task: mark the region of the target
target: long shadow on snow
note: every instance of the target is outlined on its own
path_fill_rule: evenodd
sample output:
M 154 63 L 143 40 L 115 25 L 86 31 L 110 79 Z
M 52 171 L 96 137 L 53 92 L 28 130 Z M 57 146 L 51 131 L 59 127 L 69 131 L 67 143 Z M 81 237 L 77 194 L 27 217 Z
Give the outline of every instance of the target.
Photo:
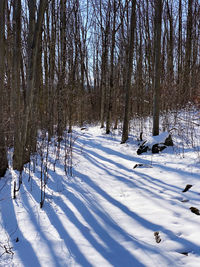
M 60 206 L 60 207 L 66 214 L 69 220 L 73 223 L 95 250 L 99 252 L 112 266 L 138 266 L 143 267 L 141 266 L 145 266 L 140 262 L 122 245 L 114 239 L 112 237 L 106 230 L 91 213 L 89 208 L 86 207 L 85 203 L 78 198 L 72 193 L 68 191 L 67 196 L 68 200 L 76 207 L 87 223 L 94 231 L 99 237 L 104 244 L 103 245 L 95 239 L 88 228 L 82 223 L 79 220 L 75 215 L 65 203 L 61 201 L 55 201 L 56 204 Z M 99 210 L 93 209 L 96 215 L 105 221 L 105 227 L 111 227 L 113 231 L 115 231 L 122 236 L 123 240 L 127 242 L 133 242 L 133 239 L 124 232 L 106 216 L 101 212 Z M 135 246 L 137 248 L 136 243 Z
M 165 165 L 160 165 L 156 163 L 153 165 L 156 167 L 158 167 L 165 170 L 167 172 L 171 172 L 178 173 L 182 176 L 185 176 L 184 180 L 186 177 L 186 180 L 188 176 L 189 177 L 194 176 L 192 177 L 198 180 L 199 180 L 199 174 L 194 174 L 196 173 L 191 174 L 191 172 L 180 169 L 177 170 L 177 169 L 171 167 L 163 166 Z
M 92 246 L 97 251 L 113 266 L 145 266 L 140 262 L 122 245 L 118 242 L 112 237 L 105 228 L 108 227 L 110 227 L 116 233 L 122 237 L 123 241 L 127 242 L 131 242 L 135 248 L 142 246 L 131 237 L 122 229 L 99 209 L 97 209 L 93 204 L 91 208 L 91 199 L 88 199 L 87 205 L 72 193 L 68 191 L 67 196 L 68 200 L 76 207 L 87 223 L 93 231 L 97 234 L 104 245 L 96 240 L 90 232 L 90 230 L 83 224 L 79 221 L 72 211 L 68 208 L 66 204 L 62 202 L 56 204 L 60 206 L 63 211 L 66 212 L 68 219 L 79 229 L 82 234 L 88 241 Z M 102 222 L 103 219 L 105 226 L 104 228 L 91 212 L 90 209 L 99 217 Z M 80 191 L 82 198 L 83 196 L 85 200 L 85 195 Z M 76 191 L 79 188 L 72 186 Z
M 119 161 L 121 157 L 122 158 L 125 159 L 134 163 L 150 164 L 150 161 L 144 159 L 139 157 L 133 156 L 135 155 L 129 156 L 127 155 L 114 150 L 110 148 L 106 147 L 101 144 L 98 144 L 96 147 L 96 142 L 92 140 L 89 141 L 85 143 L 87 144 L 88 143 L 90 147 L 95 147 L 95 151 L 97 149 L 101 151 L 103 151 L 109 155 L 113 155 L 119 157 Z M 89 153 L 98 158 L 102 160 L 110 163 L 121 169 L 125 170 L 129 172 L 132 172 L 132 167 L 131 165 L 131 169 L 129 169 L 123 166 L 123 165 L 108 158 L 106 158 L 90 149 L 88 149 L 84 148 L 84 151 Z M 186 177 L 191 176 L 191 173 L 187 171 L 179 170 L 178 170 L 174 168 L 163 165 L 162 165 L 155 163 L 154 162 L 153 166 L 162 169 L 167 172 L 172 172 L 181 174 L 181 175 Z M 193 178 L 199 179 L 199 174 L 192 174 Z M 172 185 L 169 185 L 172 187 L 182 190 L 182 189 Z M 165 183 L 161 181 L 160 181 L 160 183 Z M 81 142 L 81 140 L 78 141 Z M 93 145 L 90 144 L 92 143 Z
M 84 151 L 86 155 L 89 154 L 87 155 L 92 155 L 97 158 L 99 158 L 99 159 L 108 163 L 110 163 L 115 166 L 120 170 L 121 169 L 126 171 L 132 173 L 131 167 L 130 169 L 125 167 L 125 166 L 120 163 L 113 160 L 109 158 L 108 158 L 113 153 L 108 153 L 108 157 L 107 156 L 107 158 L 99 154 L 92 150 L 88 149 L 85 148 Z M 116 153 L 117 154 L 113 154 L 114 155 L 118 157 L 118 158 L 120 162 L 120 159 L 133 160 L 133 157 L 127 157 L 123 154 L 119 153 L 121 155 L 119 155 Z M 104 148 L 98 150 L 103 151 L 105 152 Z M 146 164 L 150 162 L 145 160 Z M 110 152 L 114 150 L 108 149 Z M 143 162 L 144 164 L 144 161 L 141 161 L 141 163 Z M 115 152 L 117 151 L 113 151 Z M 96 148 L 95 149 L 96 151 Z
M 88 153 L 85 157 L 86 158 L 93 164 L 102 169 L 106 173 L 110 176 L 114 176 L 116 180 L 117 180 L 125 184 L 130 188 L 134 188 L 137 190 L 139 189 L 141 194 L 145 196 L 144 192 L 148 193 L 148 195 L 152 195 L 153 199 L 151 199 L 154 203 L 160 206 L 161 206 L 161 204 L 160 200 L 165 200 L 167 199 L 163 196 L 167 193 L 163 194 L 162 194 L 158 191 L 168 190 L 176 193 L 179 194 L 180 199 L 181 197 L 181 190 L 179 187 L 173 186 L 170 184 L 168 184 L 152 177 L 144 174 L 145 173 L 137 173 L 139 179 L 134 178 L 130 177 L 131 176 L 126 176 L 118 171 L 118 173 L 122 176 L 111 173 L 112 169 L 101 163 L 95 158 L 90 156 Z M 174 199 L 174 195 L 171 196 L 168 192 L 168 196 L 172 197 L 171 202 L 172 203 L 176 203 L 176 206 L 181 207 L 184 211 L 185 209 L 180 201 L 178 203 L 177 199 Z M 148 187 L 147 189 L 147 183 L 146 185 L 144 181 L 145 181 L 153 185 L 150 185 L 148 183 Z M 155 188 L 156 187 L 158 187 L 159 185 L 160 189 L 159 190 Z M 175 189 L 173 188 L 177 188 L 177 192 Z M 142 179 L 140 179 L 141 175 Z M 155 186 L 154 188 L 153 186 L 154 184 Z M 177 211 L 176 214 L 178 215 Z
M 109 175 L 114 176 L 116 180 L 118 180 L 127 185 L 130 187 L 141 188 L 139 189 L 144 190 L 147 192 L 152 195 L 153 193 L 148 189 L 144 187 L 138 185 L 139 183 L 144 185 L 145 187 L 145 183 L 138 179 L 137 180 L 131 176 L 128 176 L 123 173 L 121 173 L 119 169 L 118 173 L 119 175 L 113 174 L 111 171 L 113 170 L 107 166 L 101 162 L 101 164 L 99 161 L 97 157 L 91 157 L 89 153 L 87 154 L 85 154 L 85 158 L 89 160 L 92 164 L 101 169 Z M 153 177 L 151 182 L 151 183 L 157 186 L 159 186 L 163 189 L 168 190 L 172 190 L 170 191 L 176 192 L 180 191 L 181 193 L 181 189 L 180 188 L 164 182 L 154 178 Z M 154 196 L 157 196 L 164 199 L 159 193 L 156 193 L 154 192 Z M 132 172 L 131 170 L 131 174 L 134 174 L 133 170 Z M 149 179 L 150 181 L 151 177 L 149 175 Z M 101 159 L 102 161 L 102 157 L 100 157 Z M 96 156 L 98 156 L 97 153 Z M 139 173 L 136 174 L 139 175 Z M 158 183 L 158 184 L 156 183 L 157 181 Z M 177 190 L 177 191 L 175 190 L 176 188 Z M 106 163 L 106 158 L 105 161 Z
M 137 162 L 137 163 L 150 164 L 150 161 L 142 159 L 143 158 L 137 158 L 133 156 L 121 153 L 110 148 L 103 146 L 101 143 L 96 145 L 96 144 L 95 140 L 90 140 L 87 142 L 85 142 L 81 140 L 78 141 L 85 146 L 86 143 L 87 147 L 90 147 L 95 148 L 96 151 L 97 149 L 106 153 L 109 155 L 117 156 L 119 159 L 122 158 L 126 160 L 131 161 L 134 163 Z M 121 164 L 110 159 L 97 154 L 97 153 L 92 150 L 91 149 L 83 147 L 83 152 L 87 152 L 92 154 L 95 156 L 99 156 L 101 159 L 106 161 L 117 166 L 119 168 L 121 168 L 127 171 L 130 171 L 130 169 L 126 168 Z M 131 167 L 132 169 L 132 166 Z
M 57 213 L 55 211 L 51 206 L 52 205 L 44 205 L 43 209 L 48 217 L 51 223 L 55 228 L 61 239 L 64 240 L 66 247 L 70 252 L 72 257 L 73 256 L 74 256 L 76 261 L 81 265 L 85 267 L 93 267 L 82 253 L 73 239 L 65 228 L 64 228 L 62 223 L 58 217 Z M 36 202 L 38 202 L 38 200 L 34 194 L 32 194 L 33 197 Z M 57 177 L 55 178 L 59 178 L 59 175 L 55 175 L 54 171 L 53 174 Z M 55 265 L 58 266 L 64 266 L 62 265 Z M 35 185 L 37 186 L 36 182 Z
M 186 182 L 184 183 L 182 188 L 168 184 L 158 179 L 148 175 L 149 174 L 138 172 L 140 171 L 135 170 L 134 172 L 136 173 L 139 178 L 139 176 L 141 177 L 149 183 L 155 184 L 155 185 L 163 187 L 161 188 L 163 189 L 170 190 L 177 193 L 181 193 L 179 194 L 182 195 L 182 190 L 185 188 Z M 193 200 L 200 200 L 199 199 L 199 194 L 196 192 L 192 190 L 190 190 L 190 193 L 196 194 L 197 196 L 197 198 L 195 199 L 193 196 Z M 137 180 L 141 183 L 143 182 L 141 181 Z M 177 190 L 175 190 L 171 188 L 175 188 Z M 162 185 L 164 184 L 165 186 Z M 190 175 L 191 177 L 191 174 Z
M 111 236 L 106 230 L 94 216 L 91 212 L 89 208 L 91 208 L 97 216 L 105 221 L 105 226 L 109 226 L 120 235 L 125 242 L 132 242 L 136 248 L 141 246 L 138 242 L 131 237 L 122 229 L 99 209 L 97 209 L 96 205 L 91 205 L 92 201 L 86 198 L 87 193 L 83 194 L 83 190 L 77 187 L 72 184 L 68 184 L 68 187 L 71 187 L 77 191 L 79 191 L 82 197 L 87 200 L 87 205 L 72 193 L 73 192 L 68 191 L 66 196 L 69 201 L 77 208 L 87 223 L 94 231 L 105 245 L 103 245 L 94 238 L 90 231 L 75 215 L 72 211 L 60 198 L 56 197 L 54 200 L 55 204 L 60 207 L 70 221 L 73 223 L 95 250 L 99 252 L 108 262 L 114 266 L 136 266 L 140 267 L 145 266 L 140 262 L 122 245 L 114 239 Z M 51 182 L 49 186 L 52 190 L 54 187 Z M 64 179 L 58 175 L 57 175 L 56 179 Z M 52 207 L 48 207 L 48 209 L 52 209 Z M 88 266 L 84 264 L 83 267 Z M 62 238 L 64 238 L 64 234 Z
M 98 150 L 106 152 L 108 155 L 114 155 L 118 157 L 119 157 L 119 162 L 121 157 L 122 158 L 131 161 L 144 164 L 150 164 L 150 161 L 137 157 L 133 156 L 128 156 L 123 154 L 119 152 L 117 152 L 109 148 L 105 147 L 101 145 L 98 145 L 98 147 L 95 147 L 95 151 L 97 148 Z M 100 155 L 92 150 L 87 148 L 87 150 L 85 147 L 84 152 L 86 152 L 86 158 L 88 154 L 89 155 L 92 155 L 97 158 L 103 161 L 108 162 L 116 166 L 119 170 L 122 169 L 128 172 L 134 173 L 133 172 L 132 167 L 129 169 L 125 167 L 121 164 L 112 160 L 101 155 Z M 165 170 L 163 171 L 178 173 L 185 176 L 191 176 L 191 174 L 189 172 L 181 170 L 180 171 L 172 168 L 171 167 L 167 167 L 163 165 L 160 165 L 155 163 L 153 166 Z M 158 184 L 159 183 L 163 185 L 164 186 L 170 187 L 172 191 L 172 189 L 173 188 L 177 190 L 173 190 L 174 191 L 178 190 L 181 192 L 183 189 L 179 187 L 169 184 L 166 183 L 157 179 Z M 195 178 L 198 178 L 198 174 L 194 174 Z M 156 180 L 155 178 L 151 178 L 155 181 Z M 105 170 L 108 168 L 106 167 L 104 170 Z
M 24 194 L 21 194 L 21 197 L 26 208 L 29 212 L 28 213 L 31 221 L 36 229 L 36 230 L 40 236 L 42 240 L 45 244 L 49 250 L 51 257 L 52 263 L 54 263 L 56 267 L 57 266 L 62 266 L 63 262 L 62 264 L 58 261 L 58 257 L 55 253 L 53 248 L 51 245 L 51 240 L 48 240 L 47 236 L 43 233 L 43 229 L 40 226 L 37 220 L 32 208 L 29 203 L 26 191 Z M 31 194 L 33 198 L 39 206 L 39 201 L 37 200 L 35 195 L 33 191 L 32 194 Z M 37 185 L 33 179 L 32 183 L 34 184 L 34 189 L 36 190 L 38 189 L 39 191 L 39 188 L 37 188 Z M 27 190 L 29 189 L 27 188 L 26 188 Z M 29 263 L 30 265 L 30 262 Z
M 79 192 L 86 202 L 87 204 L 90 208 L 99 218 L 104 224 L 106 229 L 107 228 L 111 230 L 109 231 L 114 231 L 116 235 L 116 236 L 120 236 L 120 240 L 122 238 L 123 241 L 128 242 L 132 244 L 137 251 L 138 247 L 140 249 L 144 252 L 144 251 L 155 254 L 158 253 L 158 250 L 154 248 L 154 246 L 149 245 L 146 243 L 135 238 L 129 234 L 123 229 L 108 215 L 106 211 L 102 208 L 92 199 L 88 196 L 88 192 L 84 191 L 82 187 L 77 185 L 78 184 L 72 184 L 71 187 L 77 192 Z M 87 221 L 98 235 L 107 246 L 114 248 L 114 252 L 112 261 L 114 259 L 116 260 L 110 263 L 114 265 L 115 266 L 137 266 L 135 262 L 132 263 L 126 260 L 129 260 L 129 258 L 123 258 L 128 256 L 124 254 L 123 249 L 122 252 L 120 246 L 119 249 L 112 245 L 114 244 L 109 242 L 111 240 L 107 240 L 103 234 L 102 236 L 102 230 L 97 228 L 100 227 L 92 221 L 90 217 L 88 221 Z M 164 255 L 163 254 L 163 258 L 169 263 L 167 264 L 173 264 L 173 261 L 169 258 Z M 83 218 L 85 216 L 84 209 L 81 205 L 80 209 L 80 213 L 82 210 L 83 214 Z M 76 202 L 74 203 L 74 199 L 69 198 L 69 199 L 72 203 L 76 204 L 77 200 L 75 200 Z M 143 264 L 138 262 L 139 266 L 143 266 Z M 81 204 L 85 206 L 85 204 L 81 203 Z M 87 216 L 84 218 L 87 220 Z M 107 231 L 104 228 L 103 231 Z M 75 207 L 80 206 L 78 205 Z M 89 223 L 92 222 L 92 224 Z M 93 204 L 90 203 L 95 203 Z
M 20 258 L 24 266 L 30 266 L 30 264 L 33 266 L 40 266 L 40 264 L 34 250 L 33 249 L 30 242 L 26 239 L 25 238 L 23 234 L 20 230 L 18 226 L 18 223 L 15 211 L 13 202 L 17 202 L 17 200 L 16 200 L 9 199 L 2 203 L 1 208 L 2 218 L 4 227 L 6 230 L 10 238 L 15 251 L 17 251 Z M 18 237 L 19 238 L 19 242 L 15 243 L 14 238 Z M 12 196 L 12 191 L 11 194 Z
M 131 183 L 129 179 L 133 178 L 129 176 L 125 177 L 124 173 L 121 173 L 120 170 L 121 169 L 128 171 L 132 173 L 136 173 L 141 176 L 148 182 L 160 187 L 165 190 L 169 190 L 176 193 L 181 193 L 183 188 L 178 187 L 171 184 L 166 183 L 158 179 L 143 174 L 136 170 L 134 170 L 134 172 L 120 164 L 110 159 L 106 158 L 90 149 L 84 149 L 86 153 L 85 152 L 85 157 L 98 167 L 105 171 L 106 172 L 110 175 L 112 175 L 112 173 L 108 170 L 112 170 L 111 168 L 103 164 L 102 162 L 100 163 L 98 159 L 105 162 L 105 163 L 108 162 L 118 167 L 119 171 L 117 172 L 123 176 L 115 175 L 116 179 L 132 187 L 133 187 L 132 181 Z M 137 158 L 133 156 L 131 157 L 115 151 L 102 145 L 100 142 L 96 146 L 96 142 L 92 140 L 88 141 L 90 142 L 86 142 L 88 145 L 92 143 L 94 145 L 90 145 L 90 147 L 95 147 L 95 150 L 99 149 L 97 150 L 103 151 L 108 153 L 108 155 L 114 155 L 120 157 L 126 158 L 128 160 L 134 160 L 134 162 L 143 163 L 149 162 L 145 160 L 145 161 L 141 158 Z M 154 164 L 155 167 L 161 168 L 165 170 L 166 171 L 170 170 L 169 171 L 177 173 L 177 170 L 170 167 L 163 166 L 158 164 Z M 152 195 L 156 196 L 160 198 L 165 199 L 158 193 L 154 193 L 146 188 L 142 187 L 140 187 L 140 189 L 144 190 Z M 139 188 L 138 183 L 145 185 L 141 180 L 137 179 L 137 188 L 138 186 Z M 182 175 L 192 175 L 188 172 L 187 172 L 181 171 Z M 91 157 L 92 154 L 95 157 Z
M 177 236 L 171 231 L 166 229 L 162 226 L 157 224 L 151 223 L 153 222 L 148 221 L 130 210 L 129 208 L 109 195 L 87 176 L 77 171 L 76 170 L 75 174 L 78 178 L 79 177 L 83 178 L 85 183 L 92 189 L 94 190 L 101 196 L 106 200 L 108 201 L 114 206 L 118 208 L 127 215 L 133 219 L 138 221 L 142 226 L 155 232 L 159 230 L 163 232 L 168 236 L 170 240 L 175 240 L 183 246 L 189 251 L 198 252 L 199 254 L 199 247 L 195 244 L 181 237 L 177 238 Z
M 146 164 L 150 162 L 149 161 L 144 159 L 133 156 L 128 156 L 121 153 L 114 151 L 113 153 L 113 149 L 107 148 L 101 145 L 97 145 L 99 146 L 94 148 L 105 152 L 109 155 L 114 155 L 118 156 L 120 161 L 120 157 L 128 160 L 132 160 L 134 162 Z M 88 149 L 84 149 L 84 151 L 88 153 L 85 154 L 86 158 L 94 160 L 88 155 L 92 155 L 97 158 L 105 162 L 108 162 L 114 165 L 118 168 L 133 173 L 135 172 L 140 173 L 135 170 L 129 169 L 125 167 L 121 164 L 114 161 L 108 158 L 106 158 L 101 155 L 100 155 L 92 150 Z M 149 176 L 149 177 L 152 181 L 156 182 L 165 189 L 169 189 L 172 191 L 181 193 L 185 185 L 181 188 L 171 184 L 168 184 L 158 179 Z M 172 172 L 181 174 L 183 176 L 187 177 L 191 177 L 191 173 L 187 171 L 179 170 L 174 169 L 174 168 L 154 163 L 153 167 L 156 167 L 162 169 L 167 172 Z M 197 179 L 199 178 L 199 174 L 193 174 L 192 176 Z M 106 171 L 108 168 L 106 165 L 105 168 L 101 168 Z M 96 161 L 96 165 L 100 164 L 97 159 Z

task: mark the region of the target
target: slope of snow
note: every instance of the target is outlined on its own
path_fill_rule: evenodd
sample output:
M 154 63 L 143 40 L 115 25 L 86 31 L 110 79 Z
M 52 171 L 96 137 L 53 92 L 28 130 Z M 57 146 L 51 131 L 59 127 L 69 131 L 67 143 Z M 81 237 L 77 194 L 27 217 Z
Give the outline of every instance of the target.
M 136 142 L 131 141 L 126 144 L 120 145 L 120 137 L 117 133 L 109 136 L 104 134 L 98 127 L 92 126 L 83 131 L 76 129 L 75 134 L 76 138 L 73 153 L 73 177 L 67 176 L 63 168 L 64 147 L 61 147 L 61 156 L 55 167 L 55 172 L 52 164 L 55 157 L 53 147 L 49 156 L 49 177 L 46 190 L 46 198 L 44 207 L 40 210 L 40 166 L 39 161 L 35 173 L 31 164 L 31 178 L 28 182 L 28 168 L 23 175 L 23 183 L 16 199 L 12 199 L 13 191 L 13 183 L 17 178 L 17 173 L 11 169 L 0 182 L 0 266 L 32 267 L 43 266 L 47 267 L 62 266 L 90 266 L 103 267 L 114 266 L 123 267 L 182 266 L 191 267 L 200 266 L 200 217 L 190 211 L 190 207 L 200 208 L 200 167 L 197 155 L 192 149 L 185 149 L 184 156 L 176 153 L 176 147 L 169 147 L 161 153 L 153 155 L 149 153 L 137 156 L 136 151 L 138 147 Z M 156 243 L 154 234 L 158 230 L 161 239 L 161 243 Z M 187 184 L 193 185 L 191 189 L 184 193 L 182 192 Z M 133 169 L 136 164 L 140 164 L 137 168 Z M 9 253 L 9 248 L 14 254 Z
M 147 146 L 151 149 L 154 144 L 158 144 L 162 143 L 164 144 L 166 139 L 169 135 L 169 133 L 168 132 L 164 132 L 159 135 L 155 136 L 151 136 L 146 140 L 145 145 L 146 146 Z

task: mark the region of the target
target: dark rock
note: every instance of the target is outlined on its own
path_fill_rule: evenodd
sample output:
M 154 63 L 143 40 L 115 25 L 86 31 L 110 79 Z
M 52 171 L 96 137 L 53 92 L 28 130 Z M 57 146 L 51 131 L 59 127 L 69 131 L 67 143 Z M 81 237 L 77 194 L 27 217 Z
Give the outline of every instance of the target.
M 173 146 L 173 141 L 171 136 L 169 133 L 169 135 L 165 140 L 164 145 L 169 146 Z
M 186 203 L 190 201 L 188 199 L 184 199 L 180 201 L 183 203 Z
M 171 135 L 167 133 L 163 133 L 159 136 L 154 138 L 150 138 L 149 142 L 148 140 L 142 143 L 139 147 L 137 151 L 137 154 L 140 155 L 143 153 L 149 151 L 147 150 L 151 150 L 153 154 L 158 153 L 162 151 L 168 146 L 173 146 L 173 143 Z M 160 141 L 157 141 L 158 140 Z
M 148 146 L 141 145 L 138 149 L 137 152 L 138 155 L 143 154 L 141 153 L 147 152 L 149 148 L 148 147 Z
M 138 167 L 142 167 L 144 165 L 142 164 L 134 164 L 136 165 L 132 168 L 134 169 Z
M 158 144 L 154 144 L 152 147 L 152 153 L 155 154 L 155 153 L 159 153 L 159 151 Z
M 180 252 L 180 254 L 187 256 L 188 256 L 189 252 Z
M 187 184 L 185 188 L 182 192 L 186 192 L 193 186 L 191 184 Z
M 155 239 L 157 243 L 160 243 L 161 242 L 161 238 L 160 237 L 159 232 L 155 231 L 157 232 L 154 232 Z
M 191 212 L 195 213 L 196 215 L 200 215 L 200 213 L 199 209 L 198 209 L 194 207 L 190 207 Z
M 153 154 L 158 153 L 166 148 L 167 147 L 159 144 L 154 144 L 152 147 L 152 152 Z

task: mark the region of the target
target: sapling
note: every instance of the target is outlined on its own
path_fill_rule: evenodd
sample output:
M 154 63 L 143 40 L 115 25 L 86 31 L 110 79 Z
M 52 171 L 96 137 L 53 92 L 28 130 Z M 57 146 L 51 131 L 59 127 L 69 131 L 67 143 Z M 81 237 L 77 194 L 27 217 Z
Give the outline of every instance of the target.
M 48 138 L 47 143 L 46 154 L 45 167 L 44 172 L 45 170 L 45 185 L 47 183 L 48 177 L 48 166 L 49 152 L 49 146 L 50 142 Z
M 31 176 L 31 158 L 28 164 L 29 165 L 28 172 L 29 175 L 28 182 L 30 182 Z
M 45 198 L 46 181 L 46 179 L 44 171 L 44 164 L 45 166 L 44 158 L 45 142 L 45 136 L 43 136 L 42 141 L 41 139 L 39 148 L 40 162 L 40 187 L 41 195 L 40 204 L 40 208 L 42 208 L 44 204 Z
M 66 176 L 67 174 L 67 164 L 68 154 L 68 150 L 67 146 L 68 142 L 67 141 L 68 139 L 65 133 L 64 142 L 64 153 L 65 151 L 64 156 L 64 168 Z
M 73 146 L 74 142 L 72 137 L 72 133 L 68 134 L 70 135 L 69 140 L 69 150 L 68 165 L 68 173 L 72 178 L 72 174 L 73 158 Z
M 55 169 L 57 161 L 59 161 L 60 155 L 60 145 L 61 141 L 60 138 L 57 142 L 56 144 L 56 140 L 54 144 L 55 144 L 55 153 L 53 154 L 57 154 L 56 155 L 54 162 L 54 166 L 53 164 L 54 168 L 54 173 L 55 171 Z
M 20 171 L 19 175 L 18 184 L 18 189 L 17 186 L 16 181 L 14 181 L 13 198 L 16 199 L 16 191 L 17 193 L 20 189 L 22 182 L 22 172 L 24 171 Z

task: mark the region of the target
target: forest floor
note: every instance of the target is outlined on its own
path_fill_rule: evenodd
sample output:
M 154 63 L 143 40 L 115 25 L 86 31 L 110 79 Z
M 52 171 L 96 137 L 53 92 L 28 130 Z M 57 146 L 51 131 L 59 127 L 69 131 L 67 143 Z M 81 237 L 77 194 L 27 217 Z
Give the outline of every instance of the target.
M 127 144 L 120 144 L 120 132 L 105 135 L 103 130 L 96 126 L 89 126 L 84 130 L 74 129 L 73 163 L 72 176 L 66 175 L 63 162 L 64 154 L 64 143 L 61 147 L 60 158 L 56 163 L 55 172 L 53 165 L 55 158 L 54 148 L 50 149 L 48 162 L 49 174 L 46 189 L 46 198 L 42 210 L 40 206 L 40 164 L 39 160 L 35 172 L 31 163 L 30 180 L 28 166 L 23 174 L 23 182 L 20 190 L 13 199 L 13 184 L 18 174 L 10 168 L 5 177 L 0 180 L 0 266 L 33 267 L 41 266 L 48 267 L 64 266 L 129 267 L 183 266 L 192 267 L 200 267 L 200 217 L 189 209 L 193 207 L 200 209 L 200 163 L 199 150 L 189 146 L 184 148 L 184 153 L 180 148 L 180 143 L 175 141 L 174 147 L 169 147 L 158 154 L 145 153 L 139 156 L 137 154 L 138 143 L 135 136 L 131 136 Z M 186 192 L 182 192 L 188 184 L 193 186 Z

